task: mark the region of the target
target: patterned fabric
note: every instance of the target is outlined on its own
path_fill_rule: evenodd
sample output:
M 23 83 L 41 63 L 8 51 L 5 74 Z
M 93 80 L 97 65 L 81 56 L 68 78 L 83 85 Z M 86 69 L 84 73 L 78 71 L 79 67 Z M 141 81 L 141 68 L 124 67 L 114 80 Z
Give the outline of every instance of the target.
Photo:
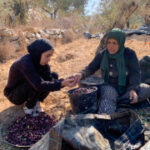
M 100 89 L 100 96 L 101 94 L 100 101 L 99 109 L 98 113 L 101 114 L 103 113 L 110 114 L 114 113 L 117 109 L 117 108 L 121 107 L 126 108 L 131 108 L 135 106 L 136 106 L 136 104 L 132 105 L 131 103 L 130 105 L 129 92 L 128 90 L 123 96 L 119 97 L 117 96 L 119 96 L 117 90 L 111 86 L 107 85 L 102 85 Z M 143 83 L 142 84 L 141 82 L 139 91 L 138 95 L 139 97 L 138 101 L 140 102 L 147 99 L 148 98 L 150 98 L 150 85 Z
M 107 85 L 103 85 L 102 87 L 101 85 L 101 93 L 100 91 L 101 95 L 101 98 L 99 108 L 98 114 L 106 113 L 107 114 L 111 114 L 115 112 L 116 111 L 117 101 L 118 94 L 116 90 L 116 89 L 111 86 Z

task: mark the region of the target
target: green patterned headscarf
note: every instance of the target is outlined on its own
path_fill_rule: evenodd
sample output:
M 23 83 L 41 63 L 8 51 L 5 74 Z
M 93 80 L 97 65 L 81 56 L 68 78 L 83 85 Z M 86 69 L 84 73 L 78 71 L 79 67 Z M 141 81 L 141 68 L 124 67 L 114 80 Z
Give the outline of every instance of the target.
M 124 48 L 125 40 L 125 32 L 117 28 L 112 29 L 108 34 L 107 41 L 107 43 L 109 39 L 112 38 L 116 40 L 119 46 L 119 48 L 118 52 L 114 54 L 110 54 L 106 48 L 106 51 L 104 52 L 104 56 L 103 56 L 100 68 L 101 68 L 103 72 L 103 77 L 106 85 L 107 83 L 108 85 L 109 73 L 109 64 L 108 59 L 111 58 L 116 60 L 118 72 L 118 86 L 119 86 L 118 88 L 121 94 L 122 92 L 121 88 L 122 90 L 126 85 L 126 73 L 124 57 L 124 52 L 125 46 Z

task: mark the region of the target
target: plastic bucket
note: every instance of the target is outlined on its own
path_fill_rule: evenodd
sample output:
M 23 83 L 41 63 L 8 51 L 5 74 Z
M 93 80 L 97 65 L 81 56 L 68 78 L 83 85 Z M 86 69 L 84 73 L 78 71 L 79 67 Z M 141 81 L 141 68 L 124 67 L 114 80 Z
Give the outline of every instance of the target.
M 99 100 L 100 96 L 101 86 L 104 82 L 104 80 L 102 78 L 92 75 L 80 81 L 80 87 L 89 87 L 96 86 L 97 88 L 97 97 Z
M 92 91 L 88 93 L 73 93 L 77 90 L 81 89 L 79 86 L 79 88 L 75 88 L 68 91 L 67 93 L 69 97 L 71 104 L 73 113 L 94 113 L 97 109 L 98 105 L 97 104 L 97 87 L 93 86 L 95 87 L 82 87 L 82 89 L 90 89 Z

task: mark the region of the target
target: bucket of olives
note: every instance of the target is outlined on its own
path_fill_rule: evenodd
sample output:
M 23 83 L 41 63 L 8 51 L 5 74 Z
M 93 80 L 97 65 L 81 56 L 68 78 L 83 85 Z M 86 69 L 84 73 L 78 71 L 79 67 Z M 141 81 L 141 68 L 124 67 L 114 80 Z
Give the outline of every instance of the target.
M 96 86 L 97 88 L 97 97 L 99 100 L 100 96 L 101 86 L 104 82 L 105 81 L 101 78 L 97 76 L 93 75 L 90 76 L 81 80 L 80 83 L 80 87 L 84 87 L 88 86 L 86 87 L 92 86 Z
M 69 97 L 72 108 L 73 113 L 77 114 L 78 113 L 94 113 L 97 109 L 98 105 L 97 104 L 97 87 L 93 86 L 95 87 L 81 87 L 72 89 L 67 92 Z

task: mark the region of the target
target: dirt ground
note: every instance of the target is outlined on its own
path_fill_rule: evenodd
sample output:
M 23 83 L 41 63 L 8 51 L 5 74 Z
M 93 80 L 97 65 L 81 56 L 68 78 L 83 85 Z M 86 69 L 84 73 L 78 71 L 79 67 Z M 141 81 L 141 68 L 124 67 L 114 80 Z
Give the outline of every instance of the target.
M 57 71 L 60 76 L 64 78 L 75 73 L 79 71 L 89 63 L 93 58 L 95 54 L 96 49 L 99 43 L 99 39 L 91 39 L 89 40 L 81 38 L 81 39 L 76 40 L 71 43 L 63 45 L 59 45 L 61 44 L 55 46 L 55 53 L 50 63 L 52 72 L 53 71 Z M 69 99 L 67 95 L 67 90 L 68 92 L 69 88 L 63 88 L 61 91 L 55 92 L 50 93 L 48 97 L 47 97 L 42 105 L 46 113 L 51 114 L 49 115 L 53 114 L 58 118 L 62 115 L 66 113 L 66 111 L 71 109 Z M 3 90 L 7 82 L 8 75 L 9 69 L 11 65 L 16 59 L 11 59 L 7 61 L 5 62 L 7 63 L 0 64 L 0 124 L 6 116 L 11 112 L 9 111 L 5 111 L 14 106 L 14 105 L 9 102 L 4 96 L 3 94 Z M 135 50 L 138 57 L 140 59 L 144 56 L 150 54 L 150 36 L 140 35 L 135 35 L 128 37 L 126 41 L 126 46 L 130 48 Z

